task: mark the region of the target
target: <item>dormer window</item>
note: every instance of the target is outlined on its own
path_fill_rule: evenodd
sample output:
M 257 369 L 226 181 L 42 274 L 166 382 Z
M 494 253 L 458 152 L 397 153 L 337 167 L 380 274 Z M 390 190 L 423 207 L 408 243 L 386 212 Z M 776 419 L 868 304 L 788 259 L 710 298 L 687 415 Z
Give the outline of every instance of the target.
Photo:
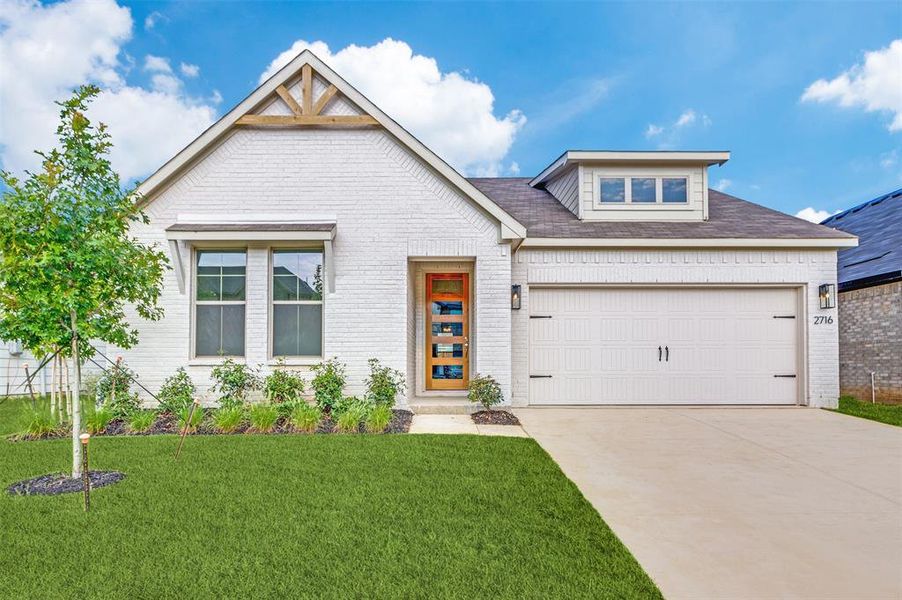
M 599 174 L 597 178 L 597 204 L 603 206 L 631 204 L 649 206 L 667 204 L 688 204 L 688 177 L 661 177 L 639 176 L 612 177 Z

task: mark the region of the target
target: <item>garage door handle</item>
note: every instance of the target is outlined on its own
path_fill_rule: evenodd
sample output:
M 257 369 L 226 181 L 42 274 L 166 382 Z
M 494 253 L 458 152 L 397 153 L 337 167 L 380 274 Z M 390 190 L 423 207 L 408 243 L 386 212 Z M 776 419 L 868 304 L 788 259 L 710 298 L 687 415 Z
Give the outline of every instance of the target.
M 793 315 L 774 315 L 773 318 L 776 319 L 794 319 L 797 318 Z
M 550 315 L 530 315 L 529 318 L 532 319 L 550 319 L 553 317 Z
M 529 375 L 530 379 L 545 378 L 552 378 L 552 376 L 550 375 Z
M 669 362 L 669 347 L 667 346 L 665 346 L 665 361 L 668 362 Z
M 775 374 L 774 377 L 777 378 L 796 378 L 796 374 Z
M 658 348 L 659 362 L 661 362 L 662 358 L 662 348 L 660 345 Z

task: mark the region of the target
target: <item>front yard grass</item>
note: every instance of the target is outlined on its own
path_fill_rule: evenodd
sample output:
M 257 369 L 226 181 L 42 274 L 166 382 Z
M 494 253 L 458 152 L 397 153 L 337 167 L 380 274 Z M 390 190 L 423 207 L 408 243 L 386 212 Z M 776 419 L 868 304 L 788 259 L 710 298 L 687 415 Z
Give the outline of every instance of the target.
M 839 400 L 839 407 L 834 411 L 845 414 L 872 420 L 896 426 L 902 427 L 902 405 L 895 405 L 879 404 L 860 401 L 851 397 L 841 397 Z
M 92 468 L 124 471 L 125 481 L 93 492 L 91 513 L 84 514 L 80 494 L 46 497 L 13 497 L 0 493 L 2 548 L 0 555 L 0 597 L 60 598 L 215 597 L 532 597 L 655 598 L 661 595 L 641 567 L 547 454 L 533 440 L 462 436 L 379 435 L 188 437 L 179 463 L 172 458 L 178 437 L 95 438 L 91 443 Z M 0 483 L 3 489 L 15 481 L 68 468 L 68 441 L 0 442 Z

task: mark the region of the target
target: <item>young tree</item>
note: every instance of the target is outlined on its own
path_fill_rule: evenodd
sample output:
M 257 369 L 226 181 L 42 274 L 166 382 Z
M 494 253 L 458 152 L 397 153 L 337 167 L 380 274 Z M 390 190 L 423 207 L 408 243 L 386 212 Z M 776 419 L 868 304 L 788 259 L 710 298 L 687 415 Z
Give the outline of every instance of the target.
M 94 353 L 88 341 L 102 340 L 127 349 L 137 342 L 137 331 L 126 321 L 125 306 L 130 305 L 143 319 L 158 320 L 163 314 L 157 303 L 161 292 L 162 274 L 168 263 L 165 254 L 128 236 L 131 223 L 149 221 L 140 209 L 135 188 L 124 190 L 107 157 L 112 144 L 104 124 L 92 125 L 85 115 L 88 104 L 100 91 L 96 86 L 82 86 L 67 100 L 60 103 L 60 122 L 57 129 L 58 147 L 46 152 L 36 152 L 43 160 L 42 172 L 26 172 L 23 181 L 4 171 L 0 175 L 6 186 L 0 201 L 0 339 L 16 339 L 37 356 L 62 349 L 61 354 L 72 357 L 75 364 L 72 421 L 73 477 L 80 476 L 80 362 Z

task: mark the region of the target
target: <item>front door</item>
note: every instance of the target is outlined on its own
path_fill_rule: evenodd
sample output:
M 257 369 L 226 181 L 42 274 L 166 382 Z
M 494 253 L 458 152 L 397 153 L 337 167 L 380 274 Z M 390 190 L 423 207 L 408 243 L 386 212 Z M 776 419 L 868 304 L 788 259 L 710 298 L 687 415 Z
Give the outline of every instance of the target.
M 467 388 L 469 372 L 469 282 L 467 273 L 426 273 L 426 388 L 434 390 L 461 390 Z

